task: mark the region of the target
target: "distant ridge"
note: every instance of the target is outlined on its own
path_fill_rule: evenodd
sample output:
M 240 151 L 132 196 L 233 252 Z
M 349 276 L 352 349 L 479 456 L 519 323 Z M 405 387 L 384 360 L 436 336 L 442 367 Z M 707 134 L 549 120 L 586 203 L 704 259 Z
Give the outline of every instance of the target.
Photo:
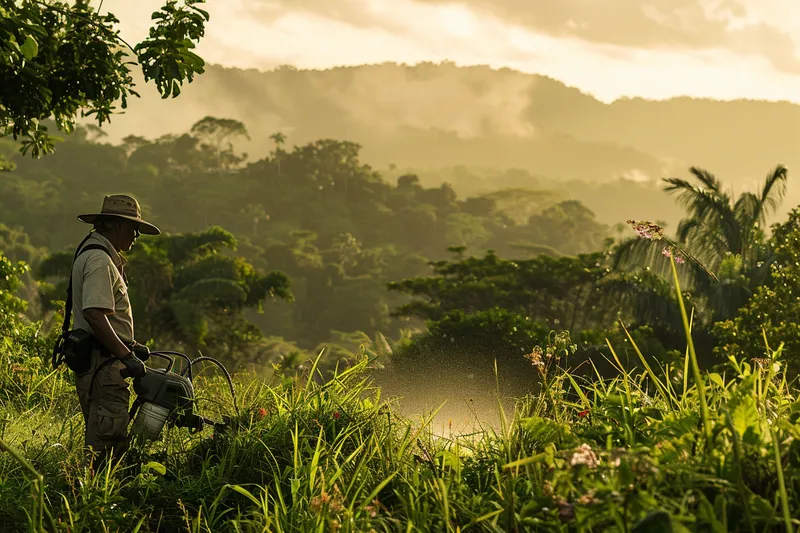
M 800 167 L 800 104 L 746 100 L 721 101 L 683 97 L 660 101 L 626 97 L 607 104 L 549 77 L 484 66 L 460 67 L 445 61 L 411 66 L 389 63 L 308 71 L 285 66 L 271 71 L 245 70 L 212 65 L 175 100 L 161 101 L 152 87 L 140 85 L 142 99 L 133 99 L 125 116 L 116 116 L 106 130 L 113 142 L 131 133 L 149 137 L 183 132 L 204 115 L 225 116 L 244 121 L 253 140 L 242 148 L 257 159 L 272 148 L 268 136 L 279 129 L 287 133 L 289 146 L 324 137 L 361 142 L 365 161 L 381 168 L 393 163 L 401 167 L 437 167 L 461 165 L 524 169 L 559 180 L 608 181 L 628 174 L 655 179 L 674 172 L 684 174 L 689 164 L 705 167 L 736 187 L 748 187 L 780 161 L 792 169 Z

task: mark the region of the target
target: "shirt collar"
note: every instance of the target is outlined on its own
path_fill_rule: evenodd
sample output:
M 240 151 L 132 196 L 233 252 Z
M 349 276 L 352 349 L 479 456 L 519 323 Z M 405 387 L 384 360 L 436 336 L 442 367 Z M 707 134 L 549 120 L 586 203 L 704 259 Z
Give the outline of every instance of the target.
M 112 259 L 115 265 L 118 267 L 124 266 L 127 261 L 122 255 L 120 255 L 111 242 L 105 237 L 101 234 L 95 231 L 96 232 L 92 232 L 92 239 L 96 240 L 106 248 L 108 249 L 112 256 Z

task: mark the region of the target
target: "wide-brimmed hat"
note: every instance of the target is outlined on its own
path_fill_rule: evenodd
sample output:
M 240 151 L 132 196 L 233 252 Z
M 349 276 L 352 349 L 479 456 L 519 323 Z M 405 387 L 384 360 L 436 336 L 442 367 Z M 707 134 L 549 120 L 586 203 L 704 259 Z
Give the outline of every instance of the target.
M 157 235 L 161 233 L 157 227 L 141 218 L 141 208 L 137 200 L 131 196 L 120 194 L 105 196 L 100 213 L 86 214 L 78 216 L 78 220 L 85 223 L 92 224 L 101 216 L 110 216 L 122 218 L 139 223 L 139 230 L 142 234 Z

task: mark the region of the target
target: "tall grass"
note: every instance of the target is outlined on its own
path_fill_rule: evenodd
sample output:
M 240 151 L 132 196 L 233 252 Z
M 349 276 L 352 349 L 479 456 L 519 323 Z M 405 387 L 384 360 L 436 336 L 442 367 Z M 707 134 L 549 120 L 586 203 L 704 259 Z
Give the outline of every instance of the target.
M 209 417 L 232 416 L 229 430 L 192 435 L 180 428 L 167 429 L 161 441 L 129 451 L 128 461 L 93 475 L 84 462 L 81 447 L 81 422 L 67 373 L 48 374 L 44 361 L 33 353 L 23 360 L 10 350 L 0 351 L 1 427 L 0 484 L 0 531 L 274 532 L 467 531 L 623 531 L 794 531 L 800 522 L 791 515 L 800 506 L 800 407 L 786 378 L 780 347 L 752 360 L 730 360 L 725 372 L 701 373 L 691 339 L 691 317 L 680 301 L 688 340 L 682 368 L 651 367 L 631 336 L 627 337 L 643 369 L 627 372 L 612 349 L 609 361 L 620 369 L 615 378 L 580 378 L 568 371 L 570 351 L 566 336 L 553 336 L 551 344 L 533 351 L 543 380 L 538 392 L 518 399 L 514 412 L 501 411 L 501 426 L 464 435 L 434 435 L 430 415 L 417 421 L 398 416 L 395 402 L 372 385 L 367 356 L 322 383 L 315 362 L 305 373 L 274 383 L 237 375 L 240 402 L 238 415 L 221 379 L 201 377 L 196 382 L 201 410 Z

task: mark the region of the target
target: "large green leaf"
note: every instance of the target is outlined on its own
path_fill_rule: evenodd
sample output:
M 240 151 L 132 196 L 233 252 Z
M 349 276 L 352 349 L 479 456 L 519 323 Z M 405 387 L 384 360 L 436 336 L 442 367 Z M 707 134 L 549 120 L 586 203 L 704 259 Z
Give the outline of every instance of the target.
M 34 58 L 38 53 L 38 43 L 34 37 L 29 35 L 24 42 L 20 47 L 20 51 L 21 51 L 26 60 L 30 60 Z
M 756 444 L 760 433 L 761 422 L 753 392 L 752 386 L 755 376 L 751 375 L 746 379 L 739 383 L 728 405 L 731 416 L 733 427 L 745 443 Z

